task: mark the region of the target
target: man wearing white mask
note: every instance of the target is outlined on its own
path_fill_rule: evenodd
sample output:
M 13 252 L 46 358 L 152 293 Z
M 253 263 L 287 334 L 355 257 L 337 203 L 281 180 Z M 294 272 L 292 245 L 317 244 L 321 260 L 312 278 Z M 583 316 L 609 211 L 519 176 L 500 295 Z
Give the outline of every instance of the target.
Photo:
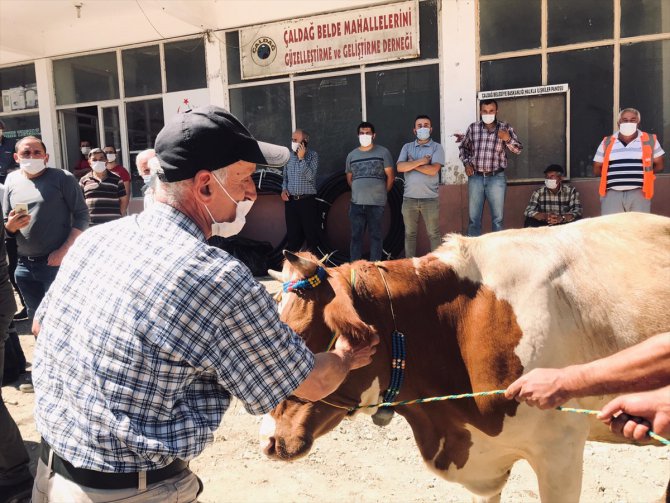
M 404 173 L 404 192 L 402 210 L 405 232 L 405 254 L 407 258 L 414 257 L 416 252 L 416 240 L 419 216 L 423 217 L 430 243 L 431 252 L 441 245 L 442 236 L 439 225 L 439 172 L 445 161 L 444 150 L 440 144 L 432 140 L 432 125 L 430 117 L 426 115 L 419 115 L 415 120 L 413 132 L 417 140 L 404 145 L 398 158 L 397 169 L 399 173 Z
M 155 182 L 159 165 L 158 161 L 155 156 L 155 149 L 148 149 L 139 153 L 135 158 L 135 162 L 139 175 L 141 176 L 144 183 L 141 189 L 144 200 L 143 203 L 145 210 L 153 204 Z M 152 164 L 154 168 L 152 171 Z
M 313 402 L 333 392 L 352 369 L 368 364 L 375 345 L 353 347 L 346 336 L 338 338 L 333 351 L 313 354 L 298 335 L 279 320 L 276 303 L 245 265 L 224 251 L 206 244 L 211 235 L 229 236 L 240 230 L 257 194 L 251 176 L 258 163 L 283 166 L 288 159 L 288 149 L 257 142 L 236 118 L 220 107 L 208 106 L 173 116 L 157 136 L 154 148 L 160 165 L 154 203 L 148 210 L 87 231 L 73 246 L 57 278 L 36 314 L 34 330 L 38 333 L 34 357 L 35 421 L 43 442 L 31 501 L 195 501 L 203 485 L 187 465 L 209 445 L 234 395 L 251 414 L 267 413 L 290 394 Z
M 123 180 L 117 175 L 109 170 L 107 155 L 103 150 L 96 148 L 89 153 L 89 163 L 93 171 L 82 177 L 79 182 L 89 211 L 91 226 L 108 222 L 122 217 L 126 212 L 128 200 Z
M 281 197 L 285 204 L 285 220 L 287 231 L 287 238 L 286 249 L 292 251 L 299 251 L 305 242 L 308 250 L 318 255 L 318 230 L 319 226 L 316 181 L 316 177 L 319 165 L 319 157 L 317 152 L 309 147 L 309 133 L 301 129 L 297 129 L 292 133 L 290 158 L 283 171 L 282 191 Z
M 602 215 L 633 211 L 650 213 L 654 188 L 655 173 L 661 172 L 664 167 L 664 152 L 655 134 L 650 134 L 638 129 L 641 119 L 641 113 L 633 108 L 624 108 L 619 114 L 618 125 L 619 129 L 618 133 L 605 137 L 599 146 L 594 157 L 593 167 L 594 175 L 601 177 L 599 189 Z
M 387 193 L 392 189 L 395 177 L 392 157 L 388 149 L 373 142 L 376 136 L 374 125 L 369 122 L 362 122 L 356 127 L 360 146 L 349 153 L 346 160 L 346 179 L 351 188 L 351 201 L 349 211 L 351 226 L 350 258 L 352 262 L 363 258 L 363 239 L 366 226 L 368 231 L 370 246 L 369 261 L 378 261 L 382 259 L 383 245 L 382 227 L 384 210 L 387 200 Z
M 537 189 L 532 194 L 524 214 L 526 219 L 523 227 L 534 227 L 565 224 L 581 218 L 582 210 L 578 192 L 575 188 L 563 183 L 563 167 L 557 164 L 551 164 L 544 170 L 545 178 L 544 186 Z
M 481 236 L 481 224 L 484 202 L 488 201 L 491 214 L 493 232 L 503 229 L 504 208 L 506 188 L 507 151 L 518 155 L 523 147 L 511 125 L 506 122 L 497 120 L 498 106 L 495 100 L 490 99 L 480 102 L 480 120 L 469 125 L 460 146 L 460 158 L 464 165 L 468 181 L 469 222 L 467 232 L 468 236 Z
M 88 226 L 89 220 L 88 211 L 76 179 L 70 172 L 46 166 L 49 159 L 44 143 L 38 138 L 29 135 L 16 144 L 15 160 L 19 163 L 20 169 L 9 174 L 6 180 L 4 198 L 2 203 L 6 231 L 9 236 L 15 236 L 18 250 L 18 263 L 15 273 L 17 283 L 24 297 L 29 317 L 33 317 L 38 306 L 54 279 L 64 257 L 75 240 Z
M 90 141 L 86 140 L 80 140 L 80 158 L 74 166 L 73 165 L 72 171 L 76 178 L 79 179 L 86 174 L 90 172 L 91 168 L 88 162 L 88 155 L 92 149 Z

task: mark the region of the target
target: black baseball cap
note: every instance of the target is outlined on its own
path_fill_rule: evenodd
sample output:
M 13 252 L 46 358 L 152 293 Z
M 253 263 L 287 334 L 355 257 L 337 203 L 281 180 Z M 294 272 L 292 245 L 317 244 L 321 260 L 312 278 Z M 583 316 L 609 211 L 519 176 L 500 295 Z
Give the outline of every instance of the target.
M 164 174 L 163 178 L 169 183 L 193 178 L 198 171 L 205 170 L 213 171 L 234 163 L 240 160 L 268 166 L 283 166 L 288 162 L 290 154 L 288 148 L 263 142 L 257 141 L 239 120 L 225 109 L 215 106 L 198 107 L 186 113 L 179 113 L 168 121 L 157 136 L 154 148 Z

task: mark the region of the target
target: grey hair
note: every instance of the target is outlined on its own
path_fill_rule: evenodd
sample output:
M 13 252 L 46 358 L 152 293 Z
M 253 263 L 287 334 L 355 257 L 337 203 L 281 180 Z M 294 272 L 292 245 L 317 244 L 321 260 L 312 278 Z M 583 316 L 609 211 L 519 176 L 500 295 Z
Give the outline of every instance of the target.
M 101 154 L 105 155 L 104 151 L 101 149 L 96 147 L 96 148 L 91 149 L 91 150 L 89 153 L 87 158 L 90 160 L 93 156 L 97 154 Z
M 137 154 L 135 161 L 136 165 L 142 162 L 148 161 L 148 159 L 154 156 L 155 156 L 155 150 L 153 149 L 146 149 Z
M 193 178 L 174 182 L 163 181 L 160 175 L 164 174 L 162 167 L 156 163 L 152 167 L 152 174 L 155 170 L 158 175 L 156 178 L 155 192 L 162 195 L 165 203 L 171 205 L 181 205 L 185 198 L 189 197 L 188 192 L 193 183 Z M 227 172 L 223 167 L 211 173 L 223 184 L 225 181 Z
M 623 108 L 619 113 L 618 120 L 620 121 L 624 113 L 628 113 L 628 112 L 636 114 L 638 119 L 638 122 L 641 122 L 641 114 L 638 109 L 632 108 Z

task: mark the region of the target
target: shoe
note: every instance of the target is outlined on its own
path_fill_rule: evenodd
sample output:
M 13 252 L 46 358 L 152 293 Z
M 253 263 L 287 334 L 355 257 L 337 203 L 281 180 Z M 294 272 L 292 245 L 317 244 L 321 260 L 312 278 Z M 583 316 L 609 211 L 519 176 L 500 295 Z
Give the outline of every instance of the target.
M 23 309 L 14 315 L 13 319 L 17 321 L 22 320 L 24 320 L 28 318 L 27 309 L 24 307 Z
M 34 388 L 32 383 L 28 382 L 29 383 L 24 383 L 19 386 L 19 390 L 24 393 L 34 393 Z
M 2 487 L 2 495 L 0 495 L 0 503 L 29 503 L 31 500 L 33 485 L 33 480 L 30 479 L 13 486 L 6 487 Z

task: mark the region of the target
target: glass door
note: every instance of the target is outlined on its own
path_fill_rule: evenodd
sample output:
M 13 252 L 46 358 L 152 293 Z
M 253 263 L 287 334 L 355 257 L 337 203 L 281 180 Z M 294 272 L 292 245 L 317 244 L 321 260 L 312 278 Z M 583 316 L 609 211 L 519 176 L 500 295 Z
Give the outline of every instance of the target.
M 91 147 L 96 147 L 99 139 L 99 133 L 98 112 L 96 106 L 89 106 L 67 109 L 62 109 L 58 111 L 59 130 L 62 149 L 63 169 L 73 172 L 78 167 L 86 160 L 80 150 L 80 142 L 85 141 L 90 142 Z

